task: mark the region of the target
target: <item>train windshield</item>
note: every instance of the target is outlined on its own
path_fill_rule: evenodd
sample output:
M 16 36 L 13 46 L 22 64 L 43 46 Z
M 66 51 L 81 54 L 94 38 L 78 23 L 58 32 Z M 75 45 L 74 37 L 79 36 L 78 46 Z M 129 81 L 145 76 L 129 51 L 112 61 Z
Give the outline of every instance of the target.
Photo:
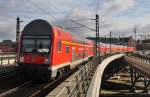
M 49 53 L 50 49 L 50 39 L 23 39 L 22 52 L 27 53 L 39 53 L 44 54 Z

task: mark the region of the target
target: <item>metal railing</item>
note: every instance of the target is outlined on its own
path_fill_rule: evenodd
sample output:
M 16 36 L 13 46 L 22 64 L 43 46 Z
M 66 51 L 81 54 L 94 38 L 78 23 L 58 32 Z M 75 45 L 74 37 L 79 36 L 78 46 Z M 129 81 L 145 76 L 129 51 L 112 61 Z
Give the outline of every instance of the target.
M 0 75 L 4 73 L 9 72 L 13 70 L 14 70 L 16 61 L 16 53 L 14 52 L 9 52 L 5 53 L 0 53 Z
M 8 52 L 6 53 L 0 53 L 0 66 L 9 65 L 10 64 L 14 64 L 16 61 L 16 53 L 14 52 Z
M 56 97 L 85 97 L 89 87 L 91 81 L 93 77 L 94 73 L 96 69 L 96 68 L 100 62 L 99 57 L 96 57 L 85 65 L 77 72 L 76 73 L 73 77 L 68 83 L 68 84 L 64 86 L 64 87 L 59 93 Z M 105 59 L 108 55 L 107 56 L 103 56 L 102 55 L 101 60 Z
M 132 54 L 132 58 L 133 57 L 139 60 L 144 63 L 149 64 L 150 64 L 150 57 L 145 55 L 136 54 Z

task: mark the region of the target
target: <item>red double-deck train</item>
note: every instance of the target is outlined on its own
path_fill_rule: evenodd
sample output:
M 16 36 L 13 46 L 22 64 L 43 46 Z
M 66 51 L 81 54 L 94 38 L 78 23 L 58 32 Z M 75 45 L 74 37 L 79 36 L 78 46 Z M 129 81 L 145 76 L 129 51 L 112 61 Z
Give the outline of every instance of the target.
M 83 62 L 88 60 L 91 57 L 93 57 L 93 42 L 88 40 L 87 42 L 80 41 L 68 32 L 64 32 L 61 28 L 51 26 L 51 24 L 44 20 L 38 19 L 31 22 L 27 25 L 26 25 L 21 34 L 19 39 L 18 50 L 18 66 L 20 73 L 27 77 L 34 78 L 32 77 L 37 78 L 43 80 L 48 80 L 55 77 L 60 75 L 75 67 L 79 64 Z M 113 47 L 112 45 L 112 51 L 115 52 L 120 52 L 124 50 L 124 52 L 131 52 L 135 49 L 133 48 L 114 45 Z M 100 49 L 101 53 L 107 53 L 109 52 L 109 48 L 107 44 L 103 44 Z

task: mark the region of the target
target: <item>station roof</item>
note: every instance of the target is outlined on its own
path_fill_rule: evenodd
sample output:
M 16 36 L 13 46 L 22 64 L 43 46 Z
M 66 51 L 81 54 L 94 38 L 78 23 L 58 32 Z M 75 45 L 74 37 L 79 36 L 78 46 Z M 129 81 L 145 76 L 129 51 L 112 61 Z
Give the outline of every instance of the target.
M 112 44 L 116 44 L 120 45 L 124 43 L 125 44 L 127 44 L 130 38 L 133 38 L 131 36 L 129 37 L 122 38 L 120 37 L 121 38 L 113 37 L 111 39 L 108 37 L 102 37 L 98 38 L 100 39 L 100 42 L 105 43 L 110 43 L 110 40 Z M 87 39 L 96 41 L 96 38 L 94 37 L 87 37 Z

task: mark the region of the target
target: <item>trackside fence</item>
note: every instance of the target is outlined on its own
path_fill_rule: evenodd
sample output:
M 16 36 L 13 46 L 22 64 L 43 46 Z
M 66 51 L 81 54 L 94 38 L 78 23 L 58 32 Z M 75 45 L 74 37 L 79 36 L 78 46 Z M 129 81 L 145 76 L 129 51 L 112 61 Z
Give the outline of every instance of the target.
M 85 97 L 89 87 L 91 81 L 93 77 L 94 73 L 96 69 L 96 68 L 100 62 L 101 61 L 110 55 L 104 55 L 106 56 L 101 56 L 101 60 L 99 57 L 100 56 L 98 56 L 89 62 L 85 65 L 77 72 L 76 73 L 73 78 L 69 81 L 67 85 L 65 85 L 65 86 L 59 93 L 56 97 Z
M 8 52 L 4 53 L 0 53 L 0 75 L 3 73 L 8 72 L 12 70 L 14 70 L 16 61 L 16 53 L 14 52 Z
M 8 52 L 6 53 L 0 53 L 0 66 L 2 66 L 10 64 L 14 64 L 16 61 L 16 53 L 14 52 Z

